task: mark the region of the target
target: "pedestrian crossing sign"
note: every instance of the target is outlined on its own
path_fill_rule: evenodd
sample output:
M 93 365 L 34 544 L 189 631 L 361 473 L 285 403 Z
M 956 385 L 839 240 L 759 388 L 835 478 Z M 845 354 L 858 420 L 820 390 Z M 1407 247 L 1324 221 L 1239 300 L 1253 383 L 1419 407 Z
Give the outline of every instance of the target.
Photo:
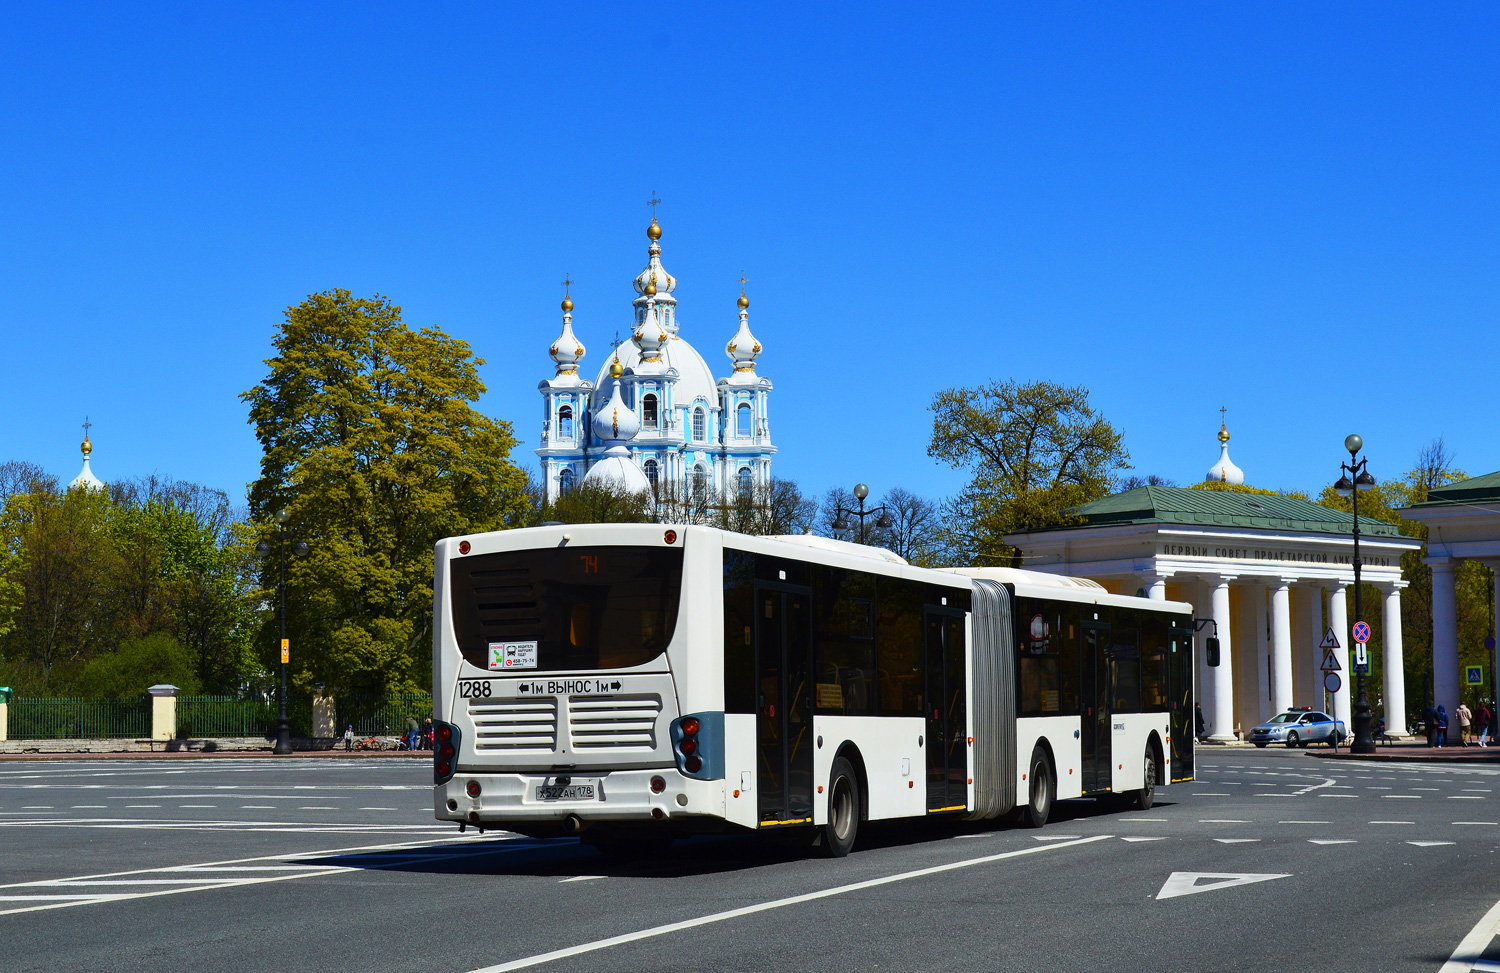
M 1467 681 L 1467 685 L 1474 686 L 1478 686 L 1483 685 L 1483 666 L 1466 666 Z

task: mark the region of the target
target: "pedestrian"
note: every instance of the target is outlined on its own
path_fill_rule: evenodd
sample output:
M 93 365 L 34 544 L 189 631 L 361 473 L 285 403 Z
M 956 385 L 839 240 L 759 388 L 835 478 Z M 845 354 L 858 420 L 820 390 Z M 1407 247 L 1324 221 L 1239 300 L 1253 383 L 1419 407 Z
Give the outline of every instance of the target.
M 1472 718 L 1472 714 L 1465 702 L 1461 701 L 1455 712 L 1459 725 L 1459 737 L 1461 746 L 1466 748 L 1469 744 L 1469 737 Z
M 347 751 L 352 751 L 354 747 L 354 741 L 355 737 L 352 725 L 349 725 L 344 735 L 344 749 Z
M 1436 710 L 1437 736 L 1437 747 L 1441 748 L 1445 746 L 1449 724 L 1449 719 L 1444 705 L 1439 704 Z
M 433 730 L 431 717 L 427 717 L 425 721 L 423 729 L 422 747 L 426 750 L 432 750 L 433 746 Z
M 1201 707 L 1201 703 L 1195 703 L 1195 716 L 1196 736 L 1199 741 L 1203 740 L 1206 735 L 1206 724 Z
M 1423 715 L 1427 744 L 1429 748 L 1437 747 L 1437 713 L 1433 704 L 1429 701 L 1424 708 Z
M 408 750 L 417 750 L 419 730 L 419 725 L 414 717 L 409 716 L 406 721 Z
M 1479 728 L 1478 746 L 1484 749 L 1487 745 L 1487 741 L 1490 731 L 1490 724 L 1493 714 L 1486 701 L 1481 701 L 1476 717 L 1476 722 Z

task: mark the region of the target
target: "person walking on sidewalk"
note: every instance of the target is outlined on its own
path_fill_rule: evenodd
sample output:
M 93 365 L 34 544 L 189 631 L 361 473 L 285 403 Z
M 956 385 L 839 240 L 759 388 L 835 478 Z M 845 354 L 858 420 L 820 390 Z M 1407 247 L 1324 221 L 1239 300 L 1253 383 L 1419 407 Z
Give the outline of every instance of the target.
M 1428 702 L 1424 708 L 1423 717 L 1427 743 L 1428 748 L 1437 747 L 1437 712 L 1432 702 Z
M 1449 718 L 1444 705 L 1439 704 L 1436 710 L 1437 738 L 1436 748 L 1443 748 L 1446 742 L 1449 725 Z
M 1479 712 L 1477 717 L 1480 728 L 1479 746 L 1483 748 L 1487 747 L 1487 740 L 1491 734 L 1491 725 L 1495 717 L 1487 702 L 1481 702 Z
M 1199 741 L 1204 740 L 1206 733 L 1206 724 L 1201 707 L 1201 702 L 1195 705 L 1195 722 L 1196 736 Z
M 344 735 L 344 749 L 347 751 L 352 751 L 354 747 L 354 732 L 351 724 L 349 725 Z
M 419 725 L 414 717 L 409 716 L 406 721 L 408 750 L 417 750 L 418 743 Z
M 1466 748 L 1469 744 L 1469 738 L 1472 719 L 1472 714 L 1465 702 L 1461 701 L 1454 714 L 1458 719 L 1460 734 L 1460 745 Z

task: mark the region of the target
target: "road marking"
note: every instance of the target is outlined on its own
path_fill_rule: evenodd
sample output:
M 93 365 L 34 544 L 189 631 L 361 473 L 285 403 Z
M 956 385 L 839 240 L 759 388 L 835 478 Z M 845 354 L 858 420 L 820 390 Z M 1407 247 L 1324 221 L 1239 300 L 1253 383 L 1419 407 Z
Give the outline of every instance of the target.
M 254 805 L 242 805 L 240 809 L 276 809 L 276 806 Z
M 141 870 L 98 874 L 0 885 L 0 902 L 32 903 L 0 910 L 2 915 L 275 882 L 372 869 L 397 867 L 475 854 L 491 854 L 511 838 L 465 839 L 469 846 L 455 849 L 427 848 L 432 844 L 454 843 L 452 834 L 442 838 L 331 849 L 289 856 L 280 855 Z M 54 889 L 96 886 L 137 886 L 148 890 L 139 892 L 101 892 L 85 894 L 57 894 Z M 375 855 L 388 855 L 388 860 L 355 865 L 327 865 L 314 860 L 321 857 L 367 857 Z M 194 878 L 158 878 L 165 873 L 192 874 Z M 277 861 L 289 863 L 272 866 L 256 866 L 245 863 Z M 258 874 L 235 874 L 251 871 Z
M 1464 788 L 1463 790 L 1466 792 L 1477 792 L 1488 793 L 1492 792 L 1492 788 Z
M 1469 825 L 1486 826 L 1493 826 L 1500 825 L 1500 822 L 1478 821 L 1455 821 L 1452 825 L 1459 826 Z
M 340 808 L 333 806 L 303 806 L 298 808 L 301 810 L 340 810 Z
M 1124 822 L 1143 822 L 1164 823 L 1169 820 L 1165 818 L 1130 817 L 1117 819 Z
M 1232 844 L 1237 843 L 1253 843 L 1258 842 L 1262 839 L 1248 838 L 1216 838 L 1212 840 L 1221 843 Z
M 1451 795 L 1446 799 L 1458 799 L 1481 800 L 1486 799 L 1477 795 Z
M 179 809 L 195 808 L 193 809 L 202 808 L 216 808 L 216 805 L 198 804 L 184 804 L 182 805 L 178 805 Z
M 358 810 L 369 811 L 394 811 L 398 810 L 397 808 L 387 807 L 363 807 Z
M 1392 825 L 1411 825 L 1416 823 L 1411 821 L 1387 820 L 1373 820 L 1369 822 L 1369 824 Z
M 147 809 L 160 808 L 160 805 L 127 805 L 126 809 Z
M 612 947 L 763 912 L 908 880 L 1018 857 L 1045 853 L 1107 839 L 1110 835 L 1096 835 L 1065 843 L 1036 846 L 910 871 L 760 903 L 673 923 L 653 927 L 510 961 L 476 970 L 472 973 L 503 973 L 507 971 L 528 968 Z
M 1219 792 L 1193 792 L 1192 796 L 1231 796 L 1226 792 L 1221 793 Z
M 71 809 L 102 809 L 107 808 L 107 805 L 73 805 Z
M 1200 819 L 1199 823 L 1232 823 L 1236 824 L 1251 823 L 1249 820 L 1233 819 Z
M 1317 795 L 1322 798 L 1357 798 L 1359 795 L 1351 794 L 1324 793 L 1326 794 Z
M 1288 877 L 1291 873 L 1271 874 L 1245 873 L 1224 873 L 1172 872 L 1156 896 L 1157 900 L 1216 890 Z M 1211 884 L 1201 885 L 1196 884 L 1201 880 L 1208 880 Z
M 1041 841 L 1056 841 L 1075 840 L 1082 836 L 1076 835 L 1047 835 L 1043 836 L 1033 836 L 1034 840 Z
M 22 806 L 22 810 L 37 810 L 44 809 L 49 810 L 53 809 L 53 806 Z
M 1330 821 L 1304 820 L 1285 820 L 1276 822 L 1282 825 L 1329 825 Z
M 1430 847 L 1448 845 L 1452 845 L 1456 842 L 1447 841 L 1413 840 L 1409 840 L 1404 843 L 1420 847 Z
M 1132 843 L 1165 840 L 1165 838 L 1160 836 L 1148 837 L 1142 837 L 1132 836 L 1130 837 L 1122 837 L 1121 840 Z
M 558 884 L 596 880 L 604 878 L 606 876 L 598 875 L 580 875 L 561 880 Z
M 1383 799 L 1422 799 L 1422 795 L 1410 795 L 1404 794 L 1400 795 L 1389 794 L 1385 795 L 1381 795 Z
M 1352 843 L 1356 843 L 1356 839 L 1308 839 L 1309 842 L 1319 845 L 1334 845 Z
M 1392 787 L 1385 785 L 1371 785 L 1366 787 L 1366 789 L 1375 790 L 1391 790 Z

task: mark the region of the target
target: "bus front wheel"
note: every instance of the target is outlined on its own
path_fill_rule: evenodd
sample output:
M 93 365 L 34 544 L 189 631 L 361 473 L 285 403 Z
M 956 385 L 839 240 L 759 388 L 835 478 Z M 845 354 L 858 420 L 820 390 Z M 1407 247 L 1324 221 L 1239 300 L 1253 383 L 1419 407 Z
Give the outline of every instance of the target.
M 1029 762 L 1027 802 L 1020 808 L 1020 822 L 1023 826 L 1031 828 L 1041 828 L 1047 822 L 1055 796 L 1055 788 L 1050 761 L 1045 751 L 1039 746 L 1034 749 Z
M 858 780 L 849 761 L 842 756 L 836 758 L 832 765 L 828 790 L 827 823 L 818 829 L 817 842 L 828 857 L 844 857 L 850 852 L 857 836 L 860 812 L 860 798 Z
M 1126 796 L 1125 805 L 1129 808 L 1135 810 L 1150 810 L 1153 805 L 1157 771 L 1155 754 L 1153 748 L 1148 745 L 1144 758 L 1144 775 L 1142 788 Z

